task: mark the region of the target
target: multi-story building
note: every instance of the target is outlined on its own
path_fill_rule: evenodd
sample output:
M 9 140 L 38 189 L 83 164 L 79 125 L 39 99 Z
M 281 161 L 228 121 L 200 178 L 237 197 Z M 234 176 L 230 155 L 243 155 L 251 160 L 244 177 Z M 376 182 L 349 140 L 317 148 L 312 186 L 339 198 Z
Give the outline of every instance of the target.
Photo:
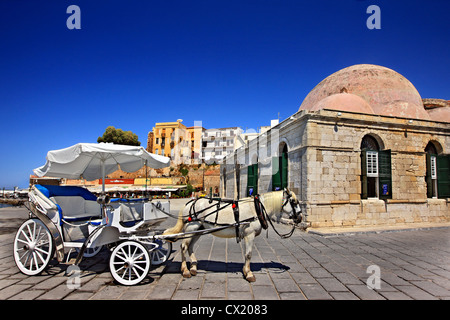
M 209 163 L 219 162 L 227 155 L 234 152 L 235 136 L 242 134 L 243 130 L 238 127 L 228 127 L 230 128 L 208 129 L 203 132 L 202 139 L 202 154 L 201 158 L 204 162 Z
M 201 126 L 195 125 L 187 128 L 180 118 L 175 122 L 164 122 L 156 123 L 152 130 L 148 135 L 147 150 L 152 153 L 170 157 L 175 164 L 189 164 L 201 162 L 200 157 L 202 145 L 202 133 L 205 129 Z
M 205 130 L 206 129 L 201 126 L 195 125 L 187 128 L 187 135 L 186 139 L 190 150 L 190 163 L 193 164 L 198 164 L 202 162 L 201 158 L 202 148 L 202 135 Z
M 175 155 L 175 146 L 181 146 L 186 137 L 186 126 L 183 124 L 181 119 L 179 119 L 175 122 L 164 122 L 156 123 L 155 126 L 148 136 L 148 140 L 152 142 L 147 143 L 148 147 L 152 149 L 149 151 L 155 154 L 171 157 L 173 158 Z

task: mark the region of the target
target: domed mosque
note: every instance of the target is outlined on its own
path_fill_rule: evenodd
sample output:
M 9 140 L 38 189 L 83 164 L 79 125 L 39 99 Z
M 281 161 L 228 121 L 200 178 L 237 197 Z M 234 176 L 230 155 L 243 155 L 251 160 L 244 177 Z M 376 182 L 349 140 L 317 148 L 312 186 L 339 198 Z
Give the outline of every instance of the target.
M 305 98 L 297 112 L 261 134 L 226 157 L 221 165 L 221 197 L 236 199 L 252 196 L 251 189 L 261 193 L 287 189 L 294 192 L 300 203 L 304 219 L 302 224 L 307 228 L 356 228 L 401 225 L 419 226 L 423 223 L 450 224 L 450 101 L 439 99 L 423 99 L 412 83 L 399 73 L 386 67 L 368 64 L 360 64 L 348 67 L 331 74 L 313 88 Z
M 317 111 L 323 109 L 328 109 L 380 115 L 414 119 L 442 121 L 450 122 L 450 110 L 448 101 L 436 99 L 424 99 L 428 100 L 434 100 L 434 104 L 427 108 L 418 91 L 410 81 L 394 70 L 381 66 L 366 64 L 360 64 L 345 68 L 332 74 L 319 83 L 307 96 L 301 105 L 299 110 Z

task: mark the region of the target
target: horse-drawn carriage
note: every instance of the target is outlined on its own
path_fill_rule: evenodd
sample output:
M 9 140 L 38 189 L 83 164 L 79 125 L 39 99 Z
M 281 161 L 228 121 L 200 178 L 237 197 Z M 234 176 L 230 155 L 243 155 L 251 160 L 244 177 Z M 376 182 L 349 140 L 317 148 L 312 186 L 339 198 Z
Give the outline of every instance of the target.
M 272 192 L 263 195 L 237 201 L 208 198 L 202 198 L 191 201 L 180 212 L 175 226 L 163 232 L 155 229 L 170 213 L 170 203 L 149 201 L 145 199 L 110 199 L 104 192 L 104 176 L 118 169 L 118 163 L 124 171 L 133 172 L 150 163 L 153 167 L 160 168 L 168 165 L 168 158 L 150 154 L 141 147 L 132 147 L 107 144 L 79 144 L 69 148 L 48 152 L 47 163 L 34 171 L 40 176 L 53 176 L 71 178 L 82 176 L 88 180 L 93 180 L 99 176 L 99 170 L 103 181 L 102 193 L 98 198 L 85 188 L 73 186 L 52 186 L 34 185 L 29 192 L 29 219 L 22 224 L 16 234 L 14 242 L 14 259 L 20 271 L 27 275 L 36 275 L 45 270 L 55 255 L 58 262 L 63 262 L 67 253 L 67 259 L 73 249 L 78 252 L 74 265 L 78 265 L 84 257 L 91 257 L 99 252 L 104 245 L 112 251 L 109 260 L 110 272 L 116 281 L 124 285 L 133 285 L 142 281 L 147 275 L 151 266 L 164 263 L 168 258 L 172 250 L 172 242 L 182 239 L 182 272 L 185 277 L 196 274 L 196 260 L 193 251 L 193 245 L 199 236 L 209 233 L 222 237 L 234 237 L 245 240 L 245 262 L 243 271 L 247 281 L 255 281 L 250 269 L 251 252 L 254 237 L 260 234 L 262 228 L 267 228 L 272 219 L 279 219 L 283 213 L 288 214 L 295 225 L 301 221 L 299 203 L 294 193 L 288 190 Z M 191 260 L 191 268 L 187 269 L 186 254 L 189 250 Z
M 94 257 L 105 245 L 112 250 L 109 262 L 110 271 L 114 279 L 123 285 L 131 285 L 139 283 L 146 277 L 150 267 L 164 263 L 170 255 L 172 247 L 171 243 L 154 237 L 159 232 L 154 228 L 166 218 L 160 211 L 170 212 L 170 202 L 159 202 L 155 203 L 139 199 L 134 200 L 120 199 L 107 203 L 97 203 L 98 198 L 85 188 L 73 186 L 33 185 L 29 193 L 29 204 L 30 218 L 22 224 L 16 234 L 14 242 L 14 256 L 16 264 L 21 272 L 28 275 L 36 275 L 45 270 L 55 254 L 59 262 L 67 261 L 74 249 L 78 254 L 74 265 L 78 265 L 83 257 Z

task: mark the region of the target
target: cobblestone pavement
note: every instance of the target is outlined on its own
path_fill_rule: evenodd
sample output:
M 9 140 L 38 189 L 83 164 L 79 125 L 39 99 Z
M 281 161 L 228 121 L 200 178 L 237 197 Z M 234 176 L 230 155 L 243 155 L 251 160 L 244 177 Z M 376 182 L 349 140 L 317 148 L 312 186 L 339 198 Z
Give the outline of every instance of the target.
M 281 239 L 270 229 L 266 238 L 266 231 L 256 238 L 251 267 L 256 276 L 256 282 L 250 284 L 242 277 L 243 257 L 241 244 L 237 244 L 235 239 L 223 239 L 207 235 L 200 238 L 196 245 L 196 254 L 199 261 L 197 276 L 185 279 L 180 274 L 180 262 L 179 243 L 174 243 L 173 252 L 169 263 L 151 270 L 148 277 L 139 285 L 128 287 L 115 284 L 108 270 L 108 250 L 104 249 L 98 256 L 84 260 L 81 265 L 82 275 L 79 289 L 72 289 L 67 284 L 68 277 L 64 273 L 68 265 L 53 263 L 42 275 L 30 277 L 20 273 L 14 262 L 12 248 L 14 235 L 26 209 L 0 209 L 0 300 L 144 300 L 205 300 L 209 299 L 228 300 L 306 300 L 328 299 L 349 300 L 425 300 L 450 299 L 450 228 L 377 233 L 364 233 L 329 237 L 297 231 L 288 239 Z M 371 265 L 379 268 L 380 282 L 378 288 L 375 273 L 367 272 Z M 290 227 L 283 225 L 276 225 L 280 232 L 286 232 Z M 170 227 L 173 223 L 170 217 L 164 224 Z

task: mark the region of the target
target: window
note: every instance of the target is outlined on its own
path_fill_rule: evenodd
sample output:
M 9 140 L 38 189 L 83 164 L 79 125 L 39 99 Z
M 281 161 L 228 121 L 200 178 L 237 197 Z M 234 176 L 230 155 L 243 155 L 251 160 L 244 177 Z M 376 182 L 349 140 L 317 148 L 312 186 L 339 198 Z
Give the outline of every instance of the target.
M 378 177 L 378 152 L 376 151 L 367 151 L 366 156 L 367 164 L 367 176 L 370 177 Z
M 373 137 L 369 135 L 366 135 L 361 142 L 361 163 L 362 167 L 361 176 L 361 188 L 362 192 L 361 197 L 363 199 L 371 198 L 388 199 L 392 199 L 392 184 L 391 161 L 391 150 L 379 150 L 379 146 L 377 140 Z
M 158 154 L 159 151 L 157 147 L 155 150 L 155 154 Z
M 426 178 L 425 176 L 427 187 L 427 198 L 450 198 L 450 155 L 445 155 L 439 154 L 435 145 L 430 141 L 425 149 L 426 155 Z
M 156 138 L 156 142 L 154 143 L 159 144 L 159 138 Z

